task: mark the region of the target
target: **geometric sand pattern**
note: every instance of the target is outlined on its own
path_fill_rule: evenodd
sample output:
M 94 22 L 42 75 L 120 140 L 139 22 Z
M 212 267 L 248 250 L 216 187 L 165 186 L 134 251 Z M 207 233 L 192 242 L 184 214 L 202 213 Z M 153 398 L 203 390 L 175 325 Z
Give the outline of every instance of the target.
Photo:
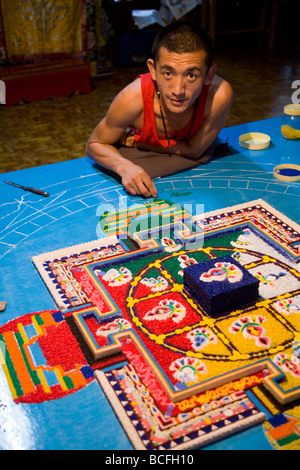
M 194 217 L 178 205 L 158 200 L 135 209 L 112 214 L 104 214 L 99 223 L 107 238 L 35 257 L 33 261 L 56 302 L 58 310 L 25 315 L 0 328 L 0 339 L 4 345 L 0 359 L 15 401 L 35 402 L 53 399 L 77 391 L 96 377 L 136 449 L 184 449 L 203 446 L 261 422 L 267 437 L 274 448 L 297 448 L 300 440 L 298 400 L 300 396 L 300 281 L 300 228 L 261 200 Z M 259 298 L 235 310 L 229 310 L 213 319 L 184 288 L 183 273 L 187 267 L 204 261 L 222 259 L 225 255 L 259 280 Z

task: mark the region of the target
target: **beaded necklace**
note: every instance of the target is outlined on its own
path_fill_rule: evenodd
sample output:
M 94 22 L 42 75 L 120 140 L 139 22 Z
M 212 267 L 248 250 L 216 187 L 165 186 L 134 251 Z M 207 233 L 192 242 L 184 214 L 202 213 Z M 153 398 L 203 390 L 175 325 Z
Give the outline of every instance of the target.
M 160 112 L 164 129 L 165 134 L 165 138 L 168 144 L 168 147 L 170 147 L 170 142 L 168 134 L 166 127 L 166 125 L 162 109 L 160 101 L 160 93 L 157 89 L 156 92 L 159 100 L 159 104 Z

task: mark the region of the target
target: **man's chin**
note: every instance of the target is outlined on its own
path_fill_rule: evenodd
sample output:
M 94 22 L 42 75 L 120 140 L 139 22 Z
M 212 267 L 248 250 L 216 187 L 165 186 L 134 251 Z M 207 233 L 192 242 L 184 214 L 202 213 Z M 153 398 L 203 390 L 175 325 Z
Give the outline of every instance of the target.
M 181 113 L 185 112 L 188 108 L 188 102 L 185 100 L 179 101 L 181 100 L 168 100 L 168 107 L 169 111 L 176 113 Z

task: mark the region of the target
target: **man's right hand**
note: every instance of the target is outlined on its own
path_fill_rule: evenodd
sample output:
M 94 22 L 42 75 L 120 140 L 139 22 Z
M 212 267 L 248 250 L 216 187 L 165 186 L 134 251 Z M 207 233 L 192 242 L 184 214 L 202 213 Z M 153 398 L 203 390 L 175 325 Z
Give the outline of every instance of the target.
M 133 195 L 138 195 L 146 197 L 157 197 L 157 191 L 153 182 L 148 174 L 141 167 L 130 162 L 126 160 L 124 167 L 120 170 L 118 172 L 122 179 L 122 183 L 126 191 Z

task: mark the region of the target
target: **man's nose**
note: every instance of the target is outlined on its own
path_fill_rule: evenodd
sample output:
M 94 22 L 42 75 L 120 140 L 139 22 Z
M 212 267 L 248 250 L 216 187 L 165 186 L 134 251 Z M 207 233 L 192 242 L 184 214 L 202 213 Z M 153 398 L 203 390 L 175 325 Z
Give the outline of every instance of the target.
M 178 96 L 184 94 L 185 90 L 184 83 L 184 81 L 182 77 L 179 76 L 174 79 L 173 84 L 172 91 L 174 95 Z

